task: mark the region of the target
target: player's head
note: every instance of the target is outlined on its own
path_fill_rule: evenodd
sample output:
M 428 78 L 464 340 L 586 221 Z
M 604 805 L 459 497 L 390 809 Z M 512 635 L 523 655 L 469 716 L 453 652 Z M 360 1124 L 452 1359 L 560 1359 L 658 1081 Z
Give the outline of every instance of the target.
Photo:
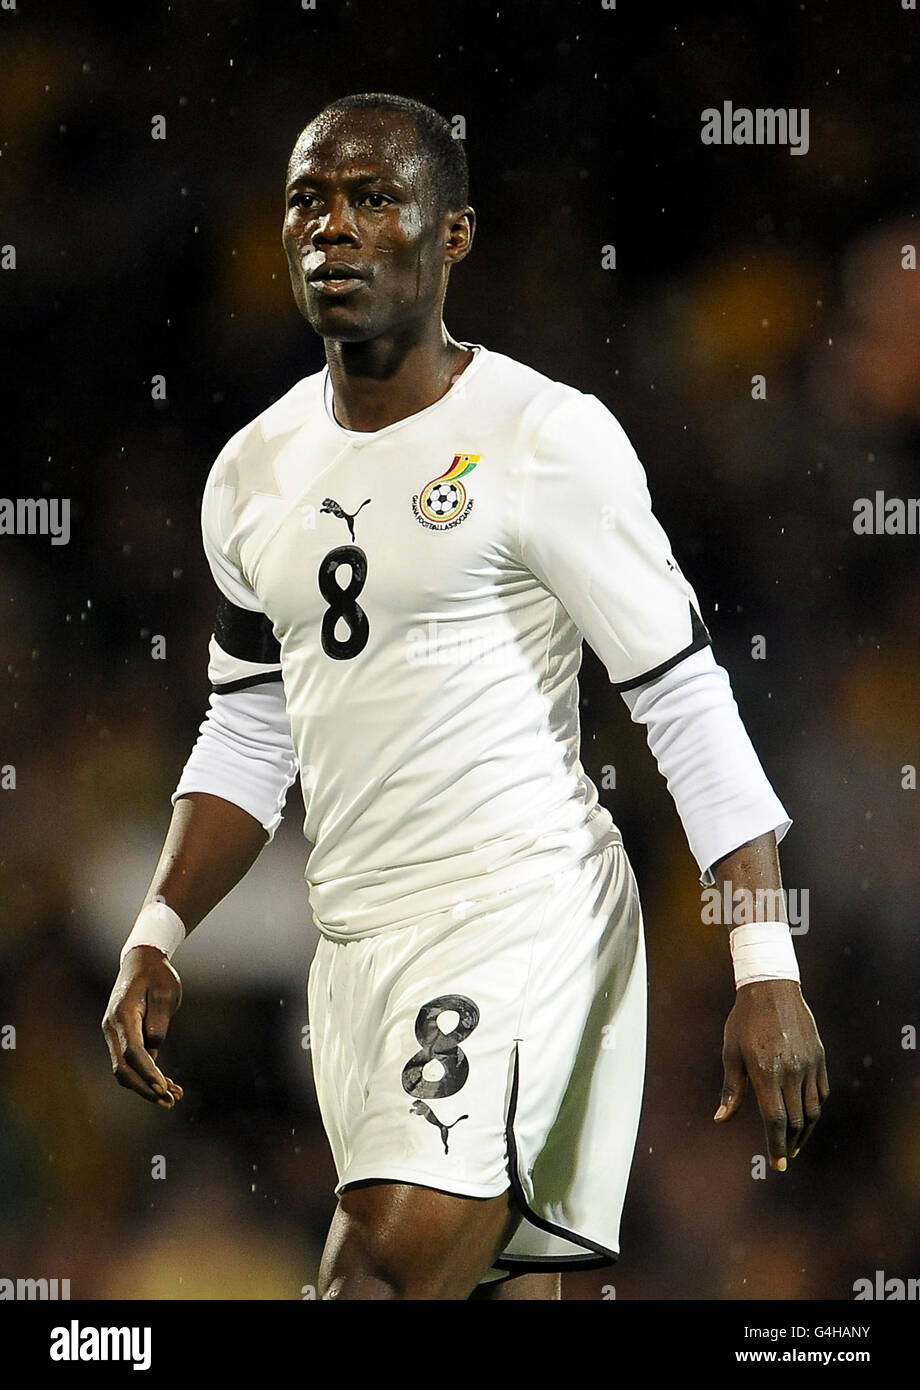
M 286 210 L 283 234 L 295 300 L 302 314 L 324 338 L 361 341 L 415 325 L 440 313 L 450 268 L 468 253 L 475 227 L 475 214 L 468 204 L 468 178 L 465 151 L 446 120 L 430 107 L 407 97 L 372 93 L 346 96 L 325 107 L 300 133 L 289 160 L 286 185 Z M 343 285 L 323 283 L 337 263 L 342 269 Z

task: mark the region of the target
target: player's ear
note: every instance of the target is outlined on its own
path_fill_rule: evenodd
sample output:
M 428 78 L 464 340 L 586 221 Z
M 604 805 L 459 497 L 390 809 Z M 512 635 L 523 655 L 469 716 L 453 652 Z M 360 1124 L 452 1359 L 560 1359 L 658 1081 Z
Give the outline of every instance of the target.
M 468 206 L 459 212 L 449 214 L 445 223 L 445 249 L 448 261 L 452 264 L 460 261 L 469 253 L 475 234 L 476 215 L 472 207 Z

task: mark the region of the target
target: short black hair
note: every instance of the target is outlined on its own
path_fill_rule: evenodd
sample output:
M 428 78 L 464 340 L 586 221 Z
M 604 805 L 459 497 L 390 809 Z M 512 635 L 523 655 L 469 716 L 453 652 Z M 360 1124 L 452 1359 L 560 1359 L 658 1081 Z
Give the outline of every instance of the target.
M 353 110 L 368 110 L 395 111 L 406 115 L 413 120 L 419 145 L 427 163 L 438 212 L 458 211 L 469 204 L 469 178 L 467 157 L 463 141 L 455 135 L 449 122 L 433 108 L 413 98 L 387 93 L 357 93 L 344 96 L 326 105 L 309 124 L 323 117 Z

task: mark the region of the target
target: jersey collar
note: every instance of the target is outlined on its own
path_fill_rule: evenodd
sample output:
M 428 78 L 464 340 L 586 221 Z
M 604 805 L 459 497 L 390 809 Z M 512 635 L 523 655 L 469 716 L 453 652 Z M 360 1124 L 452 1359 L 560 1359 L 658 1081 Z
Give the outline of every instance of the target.
M 487 354 L 487 350 L 483 345 L 461 341 L 459 345 L 473 350 L 475 355 L 446 393 L 436 401 L 421 410 L 394 422 L 376 431 L 354 431 L 345 428 L 336 420 L 333 407 L 334 395 L 328 365 L 322 369 L 322 393 L 326 418 L 338 434 L 351 440 L 357 445 L 378 440 L 411 423 L 418 421 L 446 404 L 455 394 L 459 394 L 478 369 Z

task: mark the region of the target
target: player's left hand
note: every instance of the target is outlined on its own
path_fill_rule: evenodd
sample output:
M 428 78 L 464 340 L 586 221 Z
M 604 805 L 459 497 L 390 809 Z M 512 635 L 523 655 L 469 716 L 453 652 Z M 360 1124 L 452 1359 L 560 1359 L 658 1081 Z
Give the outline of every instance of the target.
M 720 1104 L 713 1119 L 721 1123 L 731 1118 L 741 1106 L 750 1079 L 763 1120 L 770 1166 L 776 1171 L 785 1171 L 788 1157 L 795 1157 L 813 1130 L 829 1093 L 825 1056 L 812 1013 L 805 1002 L 798 983 L 790 980 L 769 980 L 740 986 L 725 1026 L 723 1050 L 724 1081 Z

